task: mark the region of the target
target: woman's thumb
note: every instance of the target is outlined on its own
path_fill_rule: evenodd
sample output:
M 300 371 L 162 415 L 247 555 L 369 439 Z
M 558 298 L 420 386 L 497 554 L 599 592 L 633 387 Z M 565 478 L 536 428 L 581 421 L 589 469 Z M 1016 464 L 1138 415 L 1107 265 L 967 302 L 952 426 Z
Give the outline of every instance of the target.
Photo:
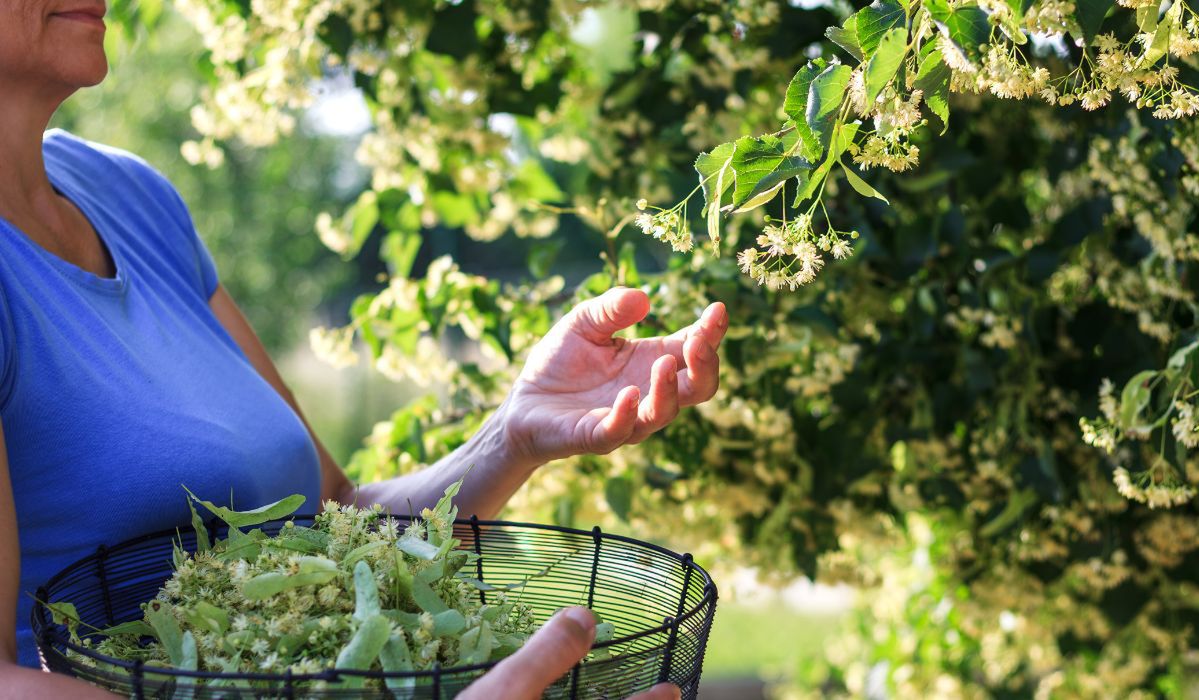
M 547 687 L 565 674 L 589 652 L 596 636 L 596 623 L 594 615 L 585 607 L 572 607 L 559 612 L 546 623 L 514 654 L 501 662 L 457 697 L 464 700 L 532 700 L 540 697 Z

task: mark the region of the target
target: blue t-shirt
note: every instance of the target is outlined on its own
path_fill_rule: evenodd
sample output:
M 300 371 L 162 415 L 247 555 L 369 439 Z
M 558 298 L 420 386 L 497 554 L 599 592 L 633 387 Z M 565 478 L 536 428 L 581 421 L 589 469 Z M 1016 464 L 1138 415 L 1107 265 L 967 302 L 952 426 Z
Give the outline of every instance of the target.
M 0 217 L 0 411 L 19 530 L 21 575 L 16 624 L 20 665 L 37 666 L 37 652 L 30 628 L 31 593 L 68 564 L 96 550 L 151 531 L 187 525 L 190 521 L 182 483 L 202 498 L 244 509 L 257 507 L 297 492 L 306 496 L 305 512 L 319 510 L 320 465 L 312 440 L 294 411 L 254 369 L 207 303 L 218 286 L 215 268 L 179 195 L 165 178 L 137 157 L 54 130 L 43 141 L 47 173 L 54 187 L 86 215 L 109 250 L 117 270 L 115 278 L 101 278 L 55 256 Z

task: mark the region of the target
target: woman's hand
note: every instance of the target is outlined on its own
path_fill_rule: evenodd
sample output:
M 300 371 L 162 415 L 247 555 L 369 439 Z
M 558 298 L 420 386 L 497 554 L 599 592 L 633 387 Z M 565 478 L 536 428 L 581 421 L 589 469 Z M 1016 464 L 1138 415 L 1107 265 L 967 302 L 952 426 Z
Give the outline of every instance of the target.
M 605 454 L 623 445 L 640 442 L 675 418 L 680 408 L 710 400 L 718 386 L 718 347 L 729 324 L 723 303 L 711 304 L 695 323 L 668 336 L 628 340 L 612 337 L 614 333 L 644 319 L 650 310 L 649 298 L 640 290 L 617 288 L 573 308 L 535 347 L 503 407 L 504 426 L 519 459 L 535 464 L 583 453 Z
M 553 617 L 525 643 L 519 651 L 501 662 L 495 668 L 458 695 L 459 700 L 531 700 L 542 697 L 542 693 L 556 680 L 564 675 L 588 653 L 595 639 L 596 625 L 594 616 L 584 607 L 567 608 Z M 680 690 L 674 685 L 659 684 L 647 691 L 632 696 L 626 700 L 677 700 L 680 696 Z

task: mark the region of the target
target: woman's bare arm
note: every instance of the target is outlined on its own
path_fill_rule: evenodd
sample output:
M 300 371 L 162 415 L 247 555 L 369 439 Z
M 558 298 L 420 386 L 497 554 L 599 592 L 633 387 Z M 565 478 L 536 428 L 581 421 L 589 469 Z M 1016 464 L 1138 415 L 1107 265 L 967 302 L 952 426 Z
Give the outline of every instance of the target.
M 321 497 L 344 503 L 370 504 L 379 503 L 397 513 L 419 512 L 423 507 L 434 505 L 445 489 L 471 468 L 472 477 L 463 487 L 456 501 L 462 514 L 476 514 L 484 518 L 494 516 L 539 465 L 535 462 L 523 460 L 513 453 L 497 419 L 490 420 L 470 440 L 451 455 L 424 470 L 385 481 L 357 486 L 351 481 L 325 448 L 306 420 L 293 394 L 287 386 L 260 340 L 230 295 L 220 285 L 209 302 L 216 316 L 263 378 L 288 402 L 307 427 L 320 457 L 322 477 Z
M 17 665 L 16 628 L 16 615 L 19 590 L 20 563 L 16 513 L 11 486 L 3 429 L 0 424 L 0 699 L 40 697 L 68 697 L 89 700 L 108 700 L 119 697 L 84 682 L 64 675 L 47 673 Z
M 710 304 L 694 323 L 666 336 L 625 340 L 615 334 L 643 320 L 650 311 L 650 298 L 640 290 L 617 288 L 575 306 L 538 342 L 503 404 L 468 442 L 430 468 L 395 479 L 354 487 L 313 435 L 322 456 L 323 494 L 342 502 L 379 503 L 400 514 L 432 505 L 447 486 L 472 470 L 457 499 L 461 514 L 494 515 L 539 466 L 551 460 L 586 453 L 605 454 L 623 445 L 640 442 L 672 421 L 681 408 L 710 400 L 718 388 L 718 349 L 729 324 L 723 303 Z M 219 287 L 209 303 L 218 317 L 261 374 L 302 414 L 255 334 L 226 292 Z

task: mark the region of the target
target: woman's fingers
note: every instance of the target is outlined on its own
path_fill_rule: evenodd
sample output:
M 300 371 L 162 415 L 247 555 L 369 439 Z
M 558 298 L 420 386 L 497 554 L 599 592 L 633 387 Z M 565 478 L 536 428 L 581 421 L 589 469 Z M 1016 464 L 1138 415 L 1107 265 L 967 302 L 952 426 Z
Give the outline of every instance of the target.
M 600 418 L 591 430 L 589 451 L 599 454 L 605 454 L 628 442 L 636 429 L 639 410 L 640 390 L 637 386 L 627 386 L 619 392 L 611 408 L 598 409 L 592 413 Z
M 647 295 L 641 290 L 618 287 L 609 290 L 600 296 L 581 303 L 573 309 L 567 320 L 570 328 L 588 341 L 600 345 L 611 343 L 613 334 L 643 320 L 649 312 L 650 303 Z
M 573 607 L 559 612 L 544 625 L 514 654 L 499 663 L 496 667 L 466 689 L 458 698 L 466 700 L 531 700 L 541 697 L 546 688 L 565 674 L 588 653 L 595 639 L 596 623 L 593 614 L 584 607 Z M 654 700 L 658 700 L 658 696 L 649 696 Z
M 678 364 L 672 355 L 664 355 L 656 360 L 651 368 L 649 393 L 641 402 L 638 412 L 636 427 L 628 442 L 633 443 L 639 442 L 666 425 L 677 417 L 679 410 Z
M 689 339 L 683 348 L 686 359 L 686 370 L 679 373 L 679 399 L 683 405 L 690 406 L 709 400 L 715 393 L 719 385 L 719 357 L 715 348 L 705 339 L 697 335 Z
M 699 326 L 698 333 L 713 350 L 717 350 L 728 328 L 729 322 L 727 311 L 723 303 L 715 302 L 707 307 L 701 316 L 697 324 Z

